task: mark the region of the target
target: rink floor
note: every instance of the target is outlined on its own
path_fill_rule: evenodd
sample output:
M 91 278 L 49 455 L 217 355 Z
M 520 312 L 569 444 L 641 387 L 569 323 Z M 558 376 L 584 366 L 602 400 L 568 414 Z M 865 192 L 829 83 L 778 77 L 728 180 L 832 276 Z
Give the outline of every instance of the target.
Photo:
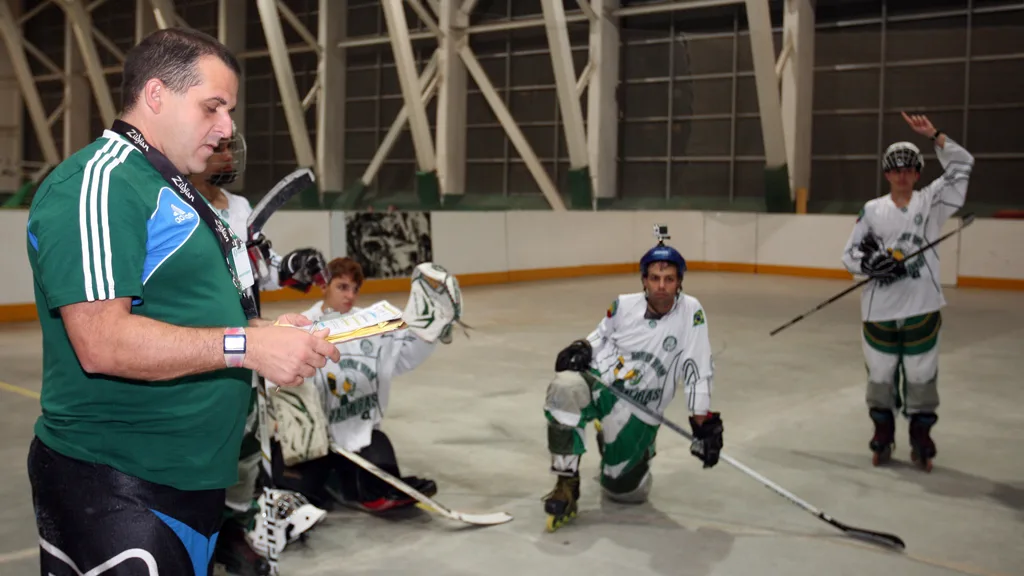
M 688 452 L 688 441 L 664 427 L 659 435 L 650 502 L 636 507 L 603 502 L 595 479 L 598 463 L 592 430 L 588 430 L 588 454 L 583 458 L 581 513 L 575 522 L 553 534 L 546 533 L 541 497 L 552 488 L 542 404 L 557 350 L 593 329 L 616 294 L 639 289 L 636 275 L 466 288 L 466 322 L 475 328 L 468 341 L 458 330 L 453 345 L 442 347 L 419 370 L 394 381 L 385 429 L 395 444 L 403 473 L 435 478 L 439 486 L 438 501 L 458 511 L 506 511 L 516 517 L 510 524 L 476 529 L 415 509 L 383 519 L 350 510 L 332 512 L 304 544 L 291 545 L 283 554 L 283 576 L 324 574 L 509 575 L 515 574 L 802 575 L 1004 575 L 1024 573 L 1024 379 L 1024 293 L 948 288 L 941 344 L 939 421 L 933 432 L 939 452 L 931 474 L 910 467 L 905 420 L 898 422 L 896 460 L 886 468 L 872 468 L 868 443 L 872 430 L 863 401 L 865 376 L 859 341 L 859 299 L 853 294 L 769 339 L 768 332 L 850 284 L 842 281 L 719 273 L 690 273 L 684 287 L 704 304 L 717 361 L 713 406 L 723 414 L 726 452 L 844 523 L 899 534 L 908 544 L 904 553 L 888 551 L 850 539 L 724 462 L 707 471 Z M 35 526 L 24 462 L 38 408 L 41 354 L 39 328 L 28 324 L 0 326 L 0 467 L 0 576 L 38 575 Z M 684 403 L 678 398 L 666 415 L 688 429 Z M 404 307 L 406 294 L 362 296 L 361 306 L 383 297 Z M 268 314 L 305 308 L 301 303 L 268 305 Z

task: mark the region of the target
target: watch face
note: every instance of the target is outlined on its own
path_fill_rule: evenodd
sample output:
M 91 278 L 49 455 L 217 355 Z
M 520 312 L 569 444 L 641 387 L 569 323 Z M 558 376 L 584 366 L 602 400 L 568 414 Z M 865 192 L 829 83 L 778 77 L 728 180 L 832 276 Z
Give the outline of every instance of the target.
M 226 335 L 224 338 L 224 353 L 237 353 L 246 351 L 246 339 L 244 335 Z

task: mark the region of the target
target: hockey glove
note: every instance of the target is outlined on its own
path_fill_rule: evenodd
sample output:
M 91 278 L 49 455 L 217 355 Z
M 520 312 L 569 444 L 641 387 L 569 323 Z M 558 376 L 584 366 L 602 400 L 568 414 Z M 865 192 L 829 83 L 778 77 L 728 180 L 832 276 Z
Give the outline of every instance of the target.
M 559 353 L 556 359 L 555 370 L 557 372 L 568 371 L 585 372 L 589 369 L 592 358 L 592 348 L 590 342 L 582 339 L 575 341 Z
M 281 286 L 290 287 L 307 294 L 314 284 L 325 287 L 329 281 L 327 267 L 324 257 L 318 250 L 310 248 L 294 250 L 283 258 L 280 265 L 279 282 Z
M 453 324 L 459 323 L 464 329 L 468 327 L 461 321 L 463 310 L 463 302 L 461 290 L 457 277 L 449 272 L 443 267 L 432 262 L 425 262 L 416 266 L 412 274 L 410 296 L 403 314 L 403 318 L 413 333 L 424 341 L 432 343 L 438 341 L 446 345 L 452 342 Z
M 861 270 L 868 276 L 876 280 L 880 285 L 885 286 L 889 285 L 901 279 L 907 275 L 906 267 L 904 262 L 895 258 L 892 254 L 884 251 L 865 256 L 861 263 Z
M 246 243 L 248 253 L 256 279 L 260 282 L 269 276 L 273 256 L 272 249 L 272 245 L 269 239 L 260 233 L 256 233 L 254 237 Z
M 719 412 L 712 412 L 707 415 L 702 424 L 698 424 L 693 416 L 689 418 L 694 438 L 691 444 L 691 454 L 703 462 L 705 468 L 711 468 L 717 464 L 723 443 L 723 425 Z

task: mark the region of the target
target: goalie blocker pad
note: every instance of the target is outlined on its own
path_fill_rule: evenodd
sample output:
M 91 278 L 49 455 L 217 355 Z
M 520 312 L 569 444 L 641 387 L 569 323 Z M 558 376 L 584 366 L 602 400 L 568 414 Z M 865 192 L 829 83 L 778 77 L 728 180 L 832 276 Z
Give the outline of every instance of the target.
M 426 262 L 417 266 L 413 272 L 410 296 L 403 314 L 403 318 L 412 332 L 425 341 L 433 343 L 439 340 L 446 344 L 450 343 L 453 323 L 460 320 L 463 312 L 463 303 L 461 291 L 457 278 L 440 265 L 430 262 Z

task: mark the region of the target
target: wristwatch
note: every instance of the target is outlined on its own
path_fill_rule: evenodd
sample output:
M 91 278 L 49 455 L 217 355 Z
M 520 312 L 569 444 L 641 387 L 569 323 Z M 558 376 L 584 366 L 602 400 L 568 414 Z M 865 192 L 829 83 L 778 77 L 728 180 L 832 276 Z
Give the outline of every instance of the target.
M 246 350 L 246 339 L 245 328 L 239 327 L 235 328 L 226 328 L 224 332 L 223 341 L 223 351 L 226 365 L 229 367 L 242 367 L 244 361 Z

